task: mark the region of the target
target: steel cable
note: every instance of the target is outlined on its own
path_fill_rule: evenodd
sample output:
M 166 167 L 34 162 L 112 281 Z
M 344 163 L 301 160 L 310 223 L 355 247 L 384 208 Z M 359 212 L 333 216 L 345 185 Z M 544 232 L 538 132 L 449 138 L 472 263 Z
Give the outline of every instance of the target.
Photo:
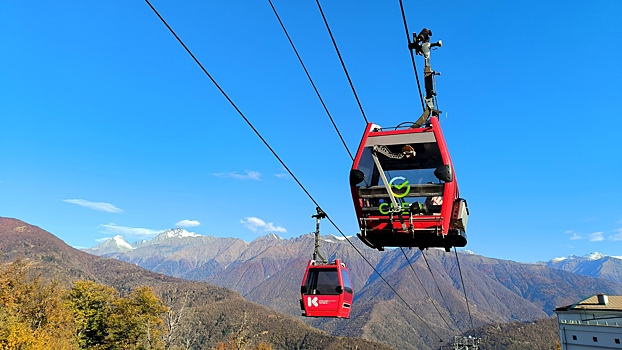
M 260 139 L 305 193 L 314 204 L 321 209 L 320 205 L 306 189 L 285 163 L 277 154 L 263 137 L 226 93 L 209 73 L 164 19 L 150 2 L 149 0 L 145 0 L 148 5 L 168 29 L 201 69 L 229 102 L 233 107 Z M 420 316 L 416 312 L 397 291 L 380 273 L 348 238 L 343 232 L 327 214 L 326 217 L 333 226 L 348 242 L 364 260 L 406 306 L 439 340 L 439 342 L 444 342 L 441 338 L 427 322 Z
M 446 325 L 450 328 L 454 330 L 456 330 L 456 328 L 451 326 L 445 319 L 440 311 L 434 302 L 435 300 L 431 297 L 418 275 L 414 269 L 410 260 L 407 256 L 402 246 L 400 248 L 410 267 L 420 284 L 428 298 Z
M 409 51 L 416 79 L 418 90 L 423 111 L 425 111 L 425 106 L 419 79 L 417 70 L 414 56 L 413 51 L 409 49 Z M 405 13 L 402 0 L 399 0 L 400 8 L 407 39 L 407 41 L 410 47 L 411 42 L 410 37 L 410 32 L 409 32 Z
M 341 134 L 337 126 L 330 113 L 309 73 L 296 48 L 284 25 L 273 4 L 271 0 L 268 1 L 275 15 L 289 42 L 297 57 L 309 80 L 316 94 L 329 118 L 351 159 L 354 161 L 354 158 Z
M 469 305 L 465 287 L 462 274 L 460 265 L 456 248 L 455 246 L 454 249 L 457 264 L 461 281 L 464 294 L 465 298 L 465 300 L 469 316 L 471 328 L 472 329 L 474 328 L 473 323 L 472 317 Z
M 362 106 L 351 79 L 341 55 L 329 25 L 323 11 L 321 6 L 319 0 L 316 0 L 316 3 L 320 12 L 335 49 L 341 63 L 342 67 L 350 85 L 352 91 L 366 124 L 369 123 Z

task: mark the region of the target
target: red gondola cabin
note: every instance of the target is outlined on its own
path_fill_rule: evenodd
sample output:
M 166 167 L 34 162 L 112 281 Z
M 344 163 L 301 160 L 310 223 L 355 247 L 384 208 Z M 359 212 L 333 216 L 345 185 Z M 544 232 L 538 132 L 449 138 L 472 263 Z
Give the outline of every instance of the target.
M 344 263 L 338 259 L 333 263 L 322 263 L 314 260 L 310 260 L 302 282 L 301 291 L 302 298 L 300 301 L 303 316 L 312 317 L 324 317 L 349 318 L 353 296 L 353 292 L 348 271 Z
M 372 123 L 368 124 L 357 153 L 350 175 L 351 190 L 360 228 L 359 238 L 370 247 L 382 250 L 386 247 L 417 247 L 422 248 L 441 247 L 447 250 L 452 247 L 464 247 L 466 243 L 466 228 L 468 217 L 468 210 L 466 201 L 460 197 L 452 163 L 437 117 L 431 117 L 425 126 L 416 128 L 411 127 L 383 129 Z

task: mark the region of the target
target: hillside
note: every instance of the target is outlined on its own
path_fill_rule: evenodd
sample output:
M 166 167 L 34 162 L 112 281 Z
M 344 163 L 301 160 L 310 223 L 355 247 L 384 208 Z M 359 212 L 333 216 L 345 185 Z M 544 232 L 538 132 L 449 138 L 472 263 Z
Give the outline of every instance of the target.
M 187 294 L 185 312 L 186 316 L 180 328 L 179 341 L 190 340 L 195 344 L 194 348 L 209 349 L 213 347 L 219 342 L 228 340 L 229 335 L 237 329 L 244 327 L 254 343 L 264 341 L 272 345 L 274 349 L 389 349 L 386 345 L 360 339 L 335 337 L 307 325 L 299 320 L 245 300 L 237 293 L 230 290 L 205 283 L 188 281 L 147 271 L 137 266 L 112 259 L 101 258 L 71 248 L 56 237 L 46 231 L 16 219 L 0 217 L 0 263 L 6 263 L 21 258 L 33 262 L 35 267 L 45 278 L 52 278 L 64 285 L 68 285 L 79 279 L 87 279 L 112 286 L 124 293 L 138 286 L 146 285 L 151 287 L 174 309 L 179 312 Z
M 347 242 L 332 236 L 322 236 L 322 251 L 328 259 L 340 258 L 348 264 L 355 289 L 355 299 L 350 320 L 308 319 L 302 320 L 334 335 L 358 337 L 383 342 L 403 349 L 435 349 L 440 338 L 446 342 L 454 336 L 471 328 L 469 313 L 467 309 L 455 255 L 441 250 L 426 250 L 425 254 L 433 274 L 432 278 L 421 252 L 416 249 L 404 251 L 412 264 L 414 274 L 399 248 L 380 252 L 366 248 L 355 238 L 351 239 L 353 243 L 398 292 L 415 312 L 411 311 Z M 298 303 L 301 279 L 313 248 L 313 235 L 306 235 L 289 239 L 282 239 L 275 235 L 267 235 L 248 243 L 233 238 L 201 237 L 171 238 L 149 246 L 148 250 L 140 247 L 130 252 L 117 252 L 108 256 L 166 273 L 198 280 L 203 280 L 238 291 L 246 298 L 273 309 L 295 316 L 300 315 Z M 488 258 L 474 254 L 458 253 L 474 327 L 490 324 L 500 324 L 518 321 L 529 322 L 551 316 L 555 306 L 568 304 L 600 292 L 615 294 L 622 294 L 622 285 L 606 280 L 581 275 L 536 264 L 527 264 Z
M 474 326 L 509 323 L 514 321 L 529 322 L 552 315 L 553 305 L 565 305 L 582 299 L 584 295 L 594 295 L 600 290 L 608 290 L 614 294 L 622 292 L 622 286 L 605 280 L 591 278 L 532 264 L 523 264 L 460 253 L 460 262 Z M 426 256 L 442 293 L 441 298 L 419 251 L 407 253 L 415 270 L 442 314 L 443 318 L 436 311 L 399 250 L 389 251 L 378 267 L 381 273 L 443 340 L 448 341 L 454 335 L 465 332 L 471 328 L 455 257 L 438 250 L 427 251 Z M 335 334 L 358 336 L 385 342 L 399 348 L 424 348 L 419 341 L 429 346 L 438 342 L 421 320 L 405 307 L 383 281 L 373 276 L 358 294 L 353 305 L 353 318 L 356 323 L 340 326 L 332 321 L 316 321 L 311 323 Z
M 559 341 L 559 337 L 557 319 L 554 317 L 534 321 L 529 323 L 517 322 L 506 324 L 482 327 L 475 330 L 475 334 L 482 338 L 482 344 L 485 344 L 486 349 L 505 350 L 532 350 L 534 349 L 551 350 L 555 349 L 555 343 Z
M 504 324 L 489 325 L 477 328 L 472 332 L 468 335 L 481 337 L 481 349 L 502 350 L 554 350 L 556 342 L 559 342 L 559 337 L 557 319 L 555 317 L 541 319 L 531 322 L 515 322 Z M 452 346 L 446 345 L 441 350 L 453 350 Z

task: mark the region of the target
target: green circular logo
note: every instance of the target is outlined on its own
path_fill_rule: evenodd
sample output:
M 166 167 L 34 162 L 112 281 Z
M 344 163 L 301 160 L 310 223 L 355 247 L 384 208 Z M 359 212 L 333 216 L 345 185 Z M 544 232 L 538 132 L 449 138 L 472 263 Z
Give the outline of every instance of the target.
M 402 198 L 408 195 L 410 191 L 410 188 L 409 181 L 403 177 L 393 177 L 389 183 L 389 185 L 393 194 L 396 198 Z M 401 184 L 395 184 L 393 183 L 397 180 L 402 180 Z M 396 189 L 398 192 L 400 193 L 396 193 Z

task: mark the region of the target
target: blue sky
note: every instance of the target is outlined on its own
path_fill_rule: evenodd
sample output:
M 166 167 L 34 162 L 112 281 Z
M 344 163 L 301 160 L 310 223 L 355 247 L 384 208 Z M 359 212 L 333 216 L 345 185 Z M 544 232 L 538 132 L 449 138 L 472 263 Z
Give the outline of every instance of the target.
M 121 233 L 130 241 L 179 225 L 204 235 L 233 236 L 249 241 L 272 230 L 285 238 L 312 232 L 314 206 L 143 1 L 74 2 L 3 1 L 0 10 L 0 216 L 15 217 L 44 228 L 73 246 L 92 247 L 98 239 Z M 453 1 L 425 4 L 404 0 L 410 31 L 432 28 L 435 40 L 442 39 L 444 46 L 432 54 L 433 68 L 443 74 L 436 80 L 440 108 L 445 112 L 442 124 L 462 191 L 470 206 L 468 249 L 482 255 L 519 261 L 535 261 L 596 251 L 610 255 L 622 255 L 622 185 L 621 179 L 622 35 L 619 30 L 622 2 L 616 0 L 585 2 L 539 1 Z M 336 223 L 349 235 L 356 233 L 357 226 L 347 181 L 351 162 L 305 76 L 267 1 L 152 1 L 155 6 Z M 414 120 L 421 110 L 397 1 L 330 1 L 321 2 L 369 120 L 385 126 Z M 273 1 L 349 147 L 355 150 L 365 126 L 314 1 Z M 336 233 L 326 222 L 324 233 Z

